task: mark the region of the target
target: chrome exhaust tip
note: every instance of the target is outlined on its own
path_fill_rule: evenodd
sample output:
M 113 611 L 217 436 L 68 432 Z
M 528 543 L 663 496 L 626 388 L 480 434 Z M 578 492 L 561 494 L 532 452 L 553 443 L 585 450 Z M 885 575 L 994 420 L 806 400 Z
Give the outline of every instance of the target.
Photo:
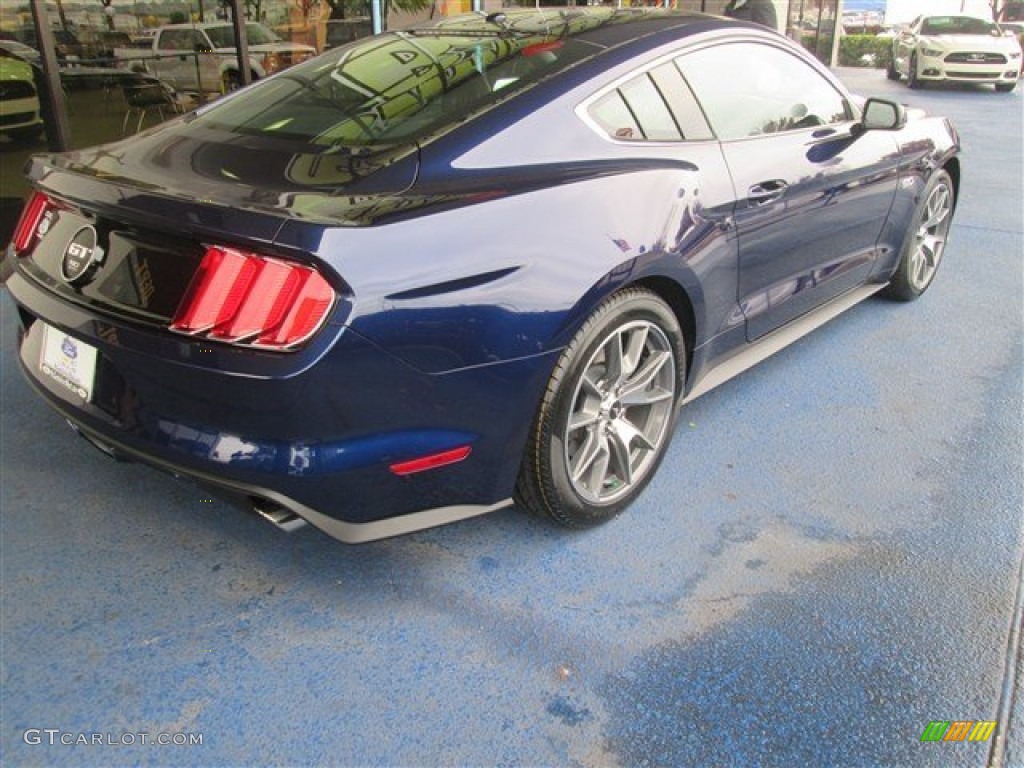
M 274 502 L 257 497 L 250 497 L 251 508 L 256 514 L 275 525 L 279 529 L 290 533 L 300 529 L 307 525 L 307 521 L 290 510 Z

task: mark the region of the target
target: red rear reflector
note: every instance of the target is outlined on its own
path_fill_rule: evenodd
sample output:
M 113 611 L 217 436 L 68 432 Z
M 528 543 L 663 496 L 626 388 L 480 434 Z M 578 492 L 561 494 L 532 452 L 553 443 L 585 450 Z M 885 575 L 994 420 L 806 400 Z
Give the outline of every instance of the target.
M 170 325 L 171 330 L 192 335 L 199 335 L 227 342 L 277 349 L 293 347 L 311 337 L 323 323 L 335 300 L 335 292 L 319 273 L 303 265 L 268 258 L 231 248 L 209 247 Z
M 12 242 L 15 252 L 19 255 L 24 254 L 32 245 L 36 235 L 37 229 L 46 210 L 49 200 L 44 194 L 34 191 L 26 203 L 23 209 L 16 228 Z
M 401 476 L 412 474 L 459 462 L 465 459 L 471 453 L 471 446 L 468 445 L 407 461 L 391 464 L 389 468 L 392 473 Z

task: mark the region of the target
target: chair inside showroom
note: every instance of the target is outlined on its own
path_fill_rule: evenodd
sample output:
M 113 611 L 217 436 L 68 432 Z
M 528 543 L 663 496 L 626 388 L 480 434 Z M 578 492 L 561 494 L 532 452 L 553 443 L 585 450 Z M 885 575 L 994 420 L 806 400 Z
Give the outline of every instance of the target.
M 122 88 L 126 106 L 126 111 L 122 129 L 122 135 L 127 135 L 130 121 L 137 117 L 135 132 L 140 131 L 148 114 L 157 113 L 162 122 L 166 117 L 165 112 L 172 115 L 179 111 L 177 95 L 172 87 L 157 79 L 147 79 L 142 81 L 124 84 Z

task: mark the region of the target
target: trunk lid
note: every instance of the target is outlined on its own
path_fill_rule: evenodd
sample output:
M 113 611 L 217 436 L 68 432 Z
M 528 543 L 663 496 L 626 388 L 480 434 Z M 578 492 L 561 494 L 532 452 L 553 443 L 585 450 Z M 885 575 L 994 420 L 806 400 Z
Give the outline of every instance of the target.
M 273 245 L 285 222 L 297 219 L 328 226 L 356 226 L 358 219 L 345 220 L 346 200 L 358 198 L 361 206 L 379 197 L 387 199 L 410 186 L 418 169 L 418 154 L 413 144 L 366 150 L 328 149 L 294 142 L 258 140 L 178 121 L 120 143 L 59 155 L 33 157 L 28 170 L 31 181 L 51 199 L 31 248 L 16 261 L 26 274 L 69 301 L 134 320 L 164 325 L 171 319 L 209 244 L 251 249 L 260 253 L 311 262 L 313 255 Z M 85 243 L 92 249 L 89 273 L 69 280 L 68 260 Z M 331 218 L 317 212 L 331 210 Z

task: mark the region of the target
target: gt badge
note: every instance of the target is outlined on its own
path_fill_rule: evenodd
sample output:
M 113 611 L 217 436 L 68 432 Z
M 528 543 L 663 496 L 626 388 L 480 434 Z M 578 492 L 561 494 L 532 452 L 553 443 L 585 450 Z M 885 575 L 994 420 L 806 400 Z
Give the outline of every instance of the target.
M 92 268 L 102 260 L 102 250 L 98 247 L 96 230 L 89 226 L 85 226 L 77 231 L 68 244 L 64 252 L 61 264 L 61 274 L 66 281 L 71 284 L 85 283 L 91 276 Z

